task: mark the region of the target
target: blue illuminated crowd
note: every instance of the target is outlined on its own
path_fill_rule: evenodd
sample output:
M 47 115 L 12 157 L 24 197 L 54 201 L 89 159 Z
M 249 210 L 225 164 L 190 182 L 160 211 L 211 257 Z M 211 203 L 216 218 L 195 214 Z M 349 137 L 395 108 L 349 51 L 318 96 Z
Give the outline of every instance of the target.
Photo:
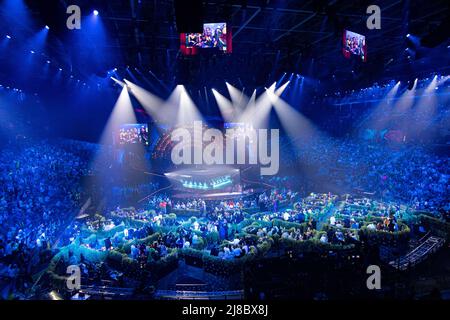
M 46 258 L 41 252 L 56 244 L 59 236 L 78 212 L 81 203 L 82 189 L 79 182 L 81 177 L 87 173 L 91 152 L 85 149 L 84 144 L 60 143 L 48 143 L 44 141 L 23 145 L 11 146 L 0 151 L 0 275 L 3 280 L 12 280 L 19 288 L 30 286 L 31 276 Z
M 450 174 L 448 157 L 444 157 L 428 152 L 425 148 L 418 146 L 413 147 L 407 146 L 395 150 L 386 145 L 380 144 L 369 144 L 355 140 L 335 140 L 327 138 L 313 144 L 304 144 L 300 151 L 292 153 L 286 153 L 283 159 L 292 166 L 299 165 L 315 165 L 311 170 L 316 170 L 315 176 L 326 180 L 327 186 L 324 186 L 321 179 L 311 179 L 310 188 L 326 192 L 329 185 L 337 186 L 343 192 L 353 193 L 357 190 L 370 193 L 387 201 L 396 201 L 410 205 L 418 210 L 425 210 L 433 212 L 450 210 L 450 202 L 447 197 L 450 192 L 449 182 Z
M 86 198 L 80 179 L 92 172 L 91 162 L 96 146 L 80 142 L 41 142 L 11 145 L 0 151 L 0 273 L 3 293 L 10 292 L 11 285 L 20 291 L 30 287 L 33 282 L 31 277 L 49 258 L 49 248 L 58 245 L 58 240 L 73 220 Z M 418 147 L 396 151 L 388 150 L 386 146 L 361 144 L 355 141 L 337 141 L 327 140 L 322 143 L 306 146 L 307 152 L 298 153 L 293 161 L 314 163 L 319 169 L 316 174 L 325 176 L 327 180 L 346 191 L 356 188 L 373 192 L 374 197 L 407 204 L 416 209 L 429 211 L 438 215 L 447 214 L 450 207 L 448 198 L 449 186 L 448 158 L 433 155 Z M 238 223 L 244 219 L 240 209 L 247 207 L 258 207 L 262 211 L 277 212 L 280 201 L 293 198 L 297 194 L 286 189 L 282 192 L 263 193 L 252 199 L 228 201 L 205 202 L 201 199 L 174 200 L 170 195 L 156 195 L 146 201 L 147 208 L 157 208 L 159 213 L 169 213 L 174 209 L 190 209 L 208 213 L 212 224 L 201 227 L 206 231 L 215 230 L 225 239 L 227 221 Z M 230 239 L 231 243 L 228 249 L 223 248 L 216 254 L 225 256 L 247 251 L 247 244 L 239 239 Z M 262 235 L 275 232 L 281 236 L 294 239 L 307 238 L 310 234 L 279 229 L 275 230 L 256 230 Z M 279 185 L 299 185 L 299 179 L 294 176 L 283 178 L 271 178 L 270 182 Z M 180 239 L 176 245 L 185 247 L 196 243 L 192 236 L 173 235 L 175 242 Z M 309 188 L 319 179 L 310 179 Z

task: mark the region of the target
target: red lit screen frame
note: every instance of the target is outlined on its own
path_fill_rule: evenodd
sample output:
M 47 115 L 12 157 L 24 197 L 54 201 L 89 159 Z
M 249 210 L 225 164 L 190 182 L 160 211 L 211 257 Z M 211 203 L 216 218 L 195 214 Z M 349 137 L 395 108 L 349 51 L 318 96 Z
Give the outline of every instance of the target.
M 214 49 L 212 48 L 188 47 L 186 45 L 186 38 L 187 34 L 185 33 L 181 33 L 180 36 L 180 49 L 183 55 L 195 55 L 199 54 L 202 50 Z M 227 53 L 232 53 L 232 33 L 231 28 L 228 28 L 228 23 L 227 26 L 227 32 L 226 37 L 227 47 L 226 51 L 222 51 L 220 52 Z M 211 23 L 206 23 L 203 25 L 209 24 Z

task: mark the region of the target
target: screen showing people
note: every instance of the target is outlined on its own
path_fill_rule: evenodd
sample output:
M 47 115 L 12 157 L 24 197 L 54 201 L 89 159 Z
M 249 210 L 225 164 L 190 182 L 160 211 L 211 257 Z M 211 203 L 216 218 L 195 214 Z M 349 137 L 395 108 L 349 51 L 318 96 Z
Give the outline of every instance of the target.
M 125 124 L 120 127 L 118 135 L 118 140 L 119 144 L 123 145 L 130 144 L 140 144 L 149 145 L 149 133 L 147 124 Z
M 201 49 L 216 48 L 221 51 L 227 53 L 231 52 L 231 38 L 229 32 L 227 32 L 227 25 L 224 21 L 219 23 L 205 23 L 203 26 L 203 33 L 187 33 L 181 35 L 181 48 L 187 51 L 185 54 L 194 54 L 197 52 L 191 49 Z
M 351 55 L 356 55 L 361 57 L 362 61 L 366 62 L 367 56 L 367 49 L 365 36 L 359 34 L 351 31 L 345 30 L 343 40 L 344 41 L 343 46 L 344 56 L 349 59 Z

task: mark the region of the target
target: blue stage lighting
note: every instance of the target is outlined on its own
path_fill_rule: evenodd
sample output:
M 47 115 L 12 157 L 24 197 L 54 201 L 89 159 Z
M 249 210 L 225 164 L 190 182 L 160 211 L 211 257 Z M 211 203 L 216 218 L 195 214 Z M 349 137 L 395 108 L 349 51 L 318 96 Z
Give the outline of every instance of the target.
M 11 36 L 10 35 L 6 35 L 7 40 L 8 39 L 11 39 Z
M 46 24 L 45 29 L 49 30 L 51 28 L 47 25 Z
M 94 10 L 93 13 L 96 17 L 97 16 L 99 15 L 99 11 L 98 10 Z

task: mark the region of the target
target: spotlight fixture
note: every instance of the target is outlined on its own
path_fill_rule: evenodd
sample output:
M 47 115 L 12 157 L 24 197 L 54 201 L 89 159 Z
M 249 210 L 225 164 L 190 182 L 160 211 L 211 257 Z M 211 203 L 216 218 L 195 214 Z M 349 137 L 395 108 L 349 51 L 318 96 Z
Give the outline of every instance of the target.
M 7 40 L 8 39 L 11 39 L 11 36 L 10 35 L 6 35 Z
M 36 52 L 33 50 L 31 50 L 30 53 L 33 54 Z
M 97 16 L 99 15 L 99 11 L 98 10 L 94 10 L 93 13 L 96 17 Z
M 49 30 L 51 28 L 47 25 L 46 24 L 45 29 Z

